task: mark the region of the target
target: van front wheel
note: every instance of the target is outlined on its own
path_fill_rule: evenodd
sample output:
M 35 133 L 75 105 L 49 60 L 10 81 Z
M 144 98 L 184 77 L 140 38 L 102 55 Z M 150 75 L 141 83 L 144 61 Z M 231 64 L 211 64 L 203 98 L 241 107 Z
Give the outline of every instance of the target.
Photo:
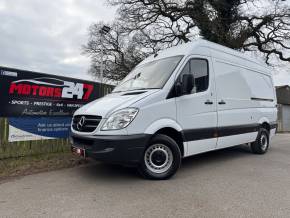
M 162 180 L 163 179 L 167 179 L 174 175 L 179 168 L 181 163 L 181 153 L 179 148 L 176 142 L 171 138 L 165 135 L 158 134 L 150 141 L 149 145 L 146 149 L 143 156 L 141 163 L 139 166 L 139 171 L 145 178 Z
M 251 143 L 251 149 L 254 154 L 264 154 L 268 151 L 269 145 L 269 131 L 263 128 L 261 128 L 258 134 L 258 136 L 255 142 Z

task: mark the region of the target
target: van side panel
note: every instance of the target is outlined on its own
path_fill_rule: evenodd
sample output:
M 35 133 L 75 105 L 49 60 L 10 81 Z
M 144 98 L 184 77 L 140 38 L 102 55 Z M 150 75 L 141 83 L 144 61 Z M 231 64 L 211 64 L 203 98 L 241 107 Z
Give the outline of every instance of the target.
M 243 76 L 245 79 L 251 92 L 251 98 L 258 100 L 268 100 L 264 102 L 272 102 L 265 105 L 266 107 L 269 106 L 269 107 L 274 106 L 273 103 L 275 98 L 274 96 L 271 78 L 270 76 L 266 75 L 247 69 L 243 69 L 242 74 L 243 72 Z
M 254 65 L 250 62 L 241 59 L 238 65 L 236 61 L 231 61 L 234 57 L 229 56 L 226 54 L 218 54 L 219 52 L 212 52 L 222 58 L 213 58 L 214 69 L 216 77 L 217 96 L 218 108 L 218 128 L 220 131 L 217 144 L 217 148 L 222 148 L 255 141 L 261 123 L 259 123 L 263 117 L 269 123 L 276 121 L 275 110 L 276 101 L 273 90 L 273 85 L 271 76 L 260 66 L 256 64 Z

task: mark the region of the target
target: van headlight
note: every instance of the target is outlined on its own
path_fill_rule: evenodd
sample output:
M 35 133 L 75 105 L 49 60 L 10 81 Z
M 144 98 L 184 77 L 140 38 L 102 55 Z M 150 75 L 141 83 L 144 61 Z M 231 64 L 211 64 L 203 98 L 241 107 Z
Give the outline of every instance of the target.
M 128 108 L 120 110 L 119 110 L 109 116 L 109 117 L 105 122 L 102 127 L 101 130 L 118 130 L 126 127 L 133 121 L 136 116 L 138 112 L 138 109 L 136 108 Z

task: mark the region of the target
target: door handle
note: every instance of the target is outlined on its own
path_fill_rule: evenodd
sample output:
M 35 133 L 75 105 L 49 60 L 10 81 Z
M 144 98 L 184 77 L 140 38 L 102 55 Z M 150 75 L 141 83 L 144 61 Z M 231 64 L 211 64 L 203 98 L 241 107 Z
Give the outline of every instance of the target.
M 227 103 L 223 100 L 219 101 L 221 102 L 218 102 L 219 105 L 223 105 Z
M 207 105 L 212 105 L 214 103 L 212 101 L 208 100 L 204 103 Z

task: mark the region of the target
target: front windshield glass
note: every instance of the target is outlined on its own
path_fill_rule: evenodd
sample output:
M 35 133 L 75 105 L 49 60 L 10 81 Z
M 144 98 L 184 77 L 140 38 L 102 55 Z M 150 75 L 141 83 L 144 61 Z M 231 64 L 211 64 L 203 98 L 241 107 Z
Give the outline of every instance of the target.
M 171 75 L 183 56 L 175 56 L 171 57 L 162 59 L 154 61 L 138 66 L 125 77 L 122 81 L 112 92 L 119 92 L 135 90 L 146 89 L 158 89 L 162 88 Z

